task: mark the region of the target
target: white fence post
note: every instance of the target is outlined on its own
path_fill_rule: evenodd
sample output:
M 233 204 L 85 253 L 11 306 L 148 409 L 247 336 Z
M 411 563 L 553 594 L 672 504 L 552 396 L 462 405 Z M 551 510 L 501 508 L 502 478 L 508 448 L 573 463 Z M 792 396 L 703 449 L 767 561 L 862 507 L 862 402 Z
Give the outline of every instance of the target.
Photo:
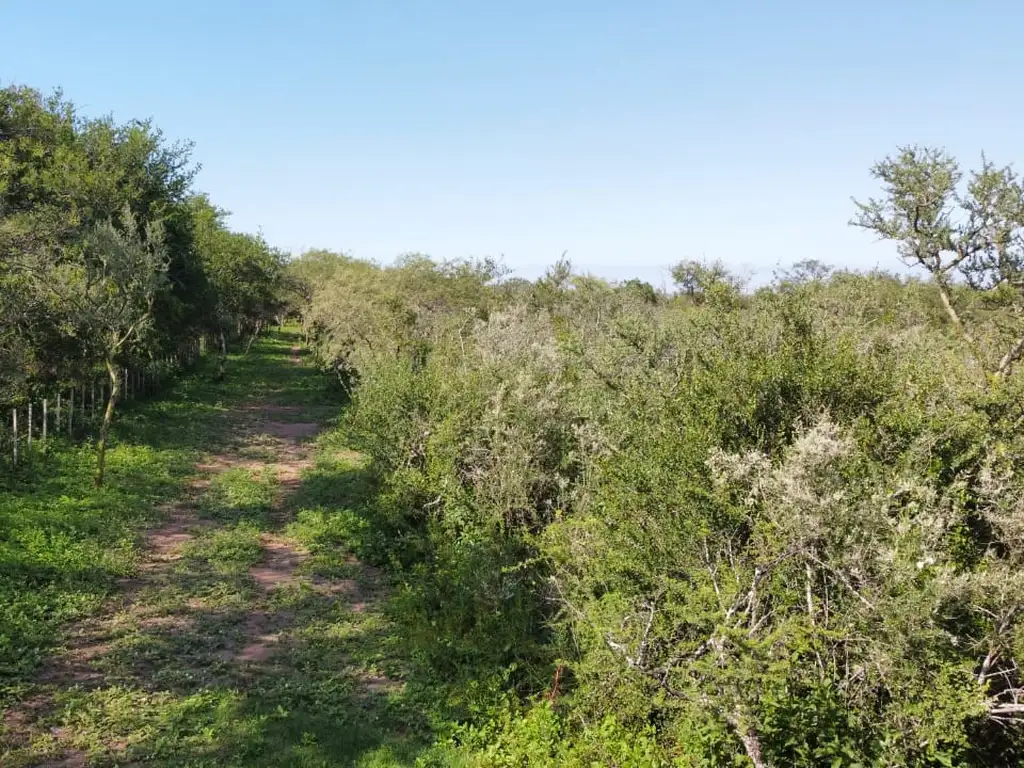
M 33 410 L 31 400 L 28 404 L 27 415 L 27 446 L 31 449 L 33 437 L 32 435 L 33 421 Z
M 19 448 L 18 443 L 18 430 L 17 407 L 12 408 L 12 418 L 13 440 L 13 459 L 15 467 L 18 463 L 18 452 Z
M 42 415 L 42 442 L 45 444 L 47 437 L 48 406 L 48 400 L 44 398 L 42 404 L 43 408 Z

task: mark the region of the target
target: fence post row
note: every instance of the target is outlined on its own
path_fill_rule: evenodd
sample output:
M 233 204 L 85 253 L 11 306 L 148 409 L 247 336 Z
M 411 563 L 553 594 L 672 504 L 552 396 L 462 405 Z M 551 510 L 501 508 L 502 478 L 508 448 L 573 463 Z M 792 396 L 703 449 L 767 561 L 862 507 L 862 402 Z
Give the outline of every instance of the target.
M 11 455 L 16 466 L 26 450 L 31 451 L 36 443 L 47 444 L 51 431 L 58 436 L 65 427 L 69 437 L 74 438 L 75 432 L 76 389 L 80 433 L 96 423 L 102 417 L 108 395 L 107 377 L 102 374 L 99 378 L 70 387 L 64 392 L 58 390 L 55 394 L 54 407 L 50 409 L 50 398 L 43 398 L 40 403 L 30 400 L 25 406 L 24 420 L 19 417 L 19 407 L 15 405 L 11 408 L 10 429 Z M 134 370 L 125 367 L 118 374 L 122 384 L 122 398 L 126 400 L 153 392 L 166 380 L 168 373 L 191 365 L 206 352 L 208 342 L 202 334 L 175 352 L 153 361 L 153 365 Z M 0 447 L 4 441 L 4 429 L 0 420 Z M 37 418 L 41 423 L 36 426 Z

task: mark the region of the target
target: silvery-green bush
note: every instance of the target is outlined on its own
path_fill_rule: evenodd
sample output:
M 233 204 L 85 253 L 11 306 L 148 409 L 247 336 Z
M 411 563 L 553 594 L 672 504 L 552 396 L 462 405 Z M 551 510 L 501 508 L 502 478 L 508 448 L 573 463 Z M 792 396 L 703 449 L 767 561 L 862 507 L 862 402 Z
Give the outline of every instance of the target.
M 353 382 L 348 426 L 370 458 L 376 482 L 362 554 L 390 566 L 398 584 L 393 605 L 422 680 L 452 718 L 468 724 L 437 752 L 472 765 L 550 764 L 968 766 L 1013 764 L 1021 754 L 1019 719 L 1022 584 L 1021 385 L 1015 374 L 994 382 L 978 375 L 977 359 L 949 325 L 930 284 L 886 275 L 812 272 L 745 294 L 734 281 L 675 296 L 574 274 L 560 264 L 535 284 L 504 286 L 486 266 L 416 263 L 404 266 L 347 265 L 314 296 L 310 313 L 326 357 L 342 357 Z

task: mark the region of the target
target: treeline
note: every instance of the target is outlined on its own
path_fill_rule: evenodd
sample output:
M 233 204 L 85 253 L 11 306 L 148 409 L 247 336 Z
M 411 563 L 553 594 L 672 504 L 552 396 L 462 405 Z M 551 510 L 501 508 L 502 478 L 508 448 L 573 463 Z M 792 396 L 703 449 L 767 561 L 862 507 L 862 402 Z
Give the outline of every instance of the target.
M 150 121 L 83 117 L 61 93 L 45 96 L 32 88 L 9 86 L 0 91 L 0 405 L 16 408 L 59 392 L 94 387 L 99 374 L 104 378 L 105 414 L 100 431 L 97 483 L 102 482 L 104 441 L 122 389 L 125 369 L 142 371 L 192 347 L 200 334 L 214 335 L 224 353 L 229 341 L 258 331 L 263 323 L 280 312 L 284 256 L 258 236 L 233 232 L 226 226 L 226 214 L 193 186 L 198 167 L 191 161 L 189 144 L 169 142 Z
M 1024 757 L 1021 657 L 1024 652 L 1024 376 L 1016 372 L 1024 340 L 1023 192 L 1013 172 L 988 165 L 966 179 L 946 155 L 912 147 L 875 167 L 884 194 L 856 209 L 854 223 L 896 242 L 906 263 L 925 268 L 923 279 L 839 271 L 804 262 L 753 292 L 717 264 L 682 263 L 673 271 L 678 290 L 669 296 L 638 280 L 618 285 L 577 273 L 562 261 L 536 282 L 509 280 L 490 262 L 436 263 L 416 255 L 384 267 L 325 252 L 309 253 L 288 266 L 299 285 L 304 325 L 320 360 L 350 388 L 347 426 L 371 461 L 375 491 L 344 523 L 361 556 L 391 568 L 400 587 L 393 601 L 421 691 L 456 726 L 423 764 L 503 766 L 1017 766 Z

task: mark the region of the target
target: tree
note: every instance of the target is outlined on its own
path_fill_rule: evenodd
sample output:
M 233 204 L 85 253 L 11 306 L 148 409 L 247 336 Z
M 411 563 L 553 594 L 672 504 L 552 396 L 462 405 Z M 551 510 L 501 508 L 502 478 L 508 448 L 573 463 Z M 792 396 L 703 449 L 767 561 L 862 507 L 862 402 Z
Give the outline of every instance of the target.
M 657 291 L 650 283 L 633 278 L 622 284 L 621 289 L 631 295 L 635 296 L 645 303 L 653 305 L 658 303 L 659 299 Z
M 121 215 L 120 228 L 110 221 L 99 224 L 86 240 L 82 261 L 53 264 L 38 276 L 48 290 L 53 292 L 65 305 L 73 307 L 82 327 L 88 330 L 98 346 L 98 351 L 110 380 L 110 390 L 97 444 L 96 486 L 103 485 L 107 442 L 119 395 L 123 358 L 128 350 L 143 339 L 152 324 L 155 299 L 166 286 L 167 256 L 161 223 L 151 221 L 142 232 L 127 205 Z
M 75 319 L 51 294 L 33 291 L 35 270 L 43 260 L 56 258 L 78 239 L 88 201 L 82 198 L 80 181 L 88 172 L 88 162 L 78 140 L 77 121 L 73 106 L 58 93 L 46 98 L 33 89 L 11 86 L 0 90 L 0 297 L 0 344 L 3 349 L 0 388 L 9 400 L 21 396 L 38 381 L 55 378 L 80 365 L 86 354 L 86 336 L 74 333 Z
M 89 241 L 112 220 L 121 221 L 126 208 L 138 222 L 162 222 L 170 290 L 158 292 L 152 311 L 152 328 L 160 331 L 149 342 L 173 349 L 202 315 L 203 276 L 193 252 L 191 226 L 182 204 L 196 173 L 189 160 L 189 144 L 167 144 L 159 130 L 146 120 L 117 124 L 110 118 L 83 120 L 60 93 L 47 97 L 30 88 L 10 87 L 0 90 L 0 292 L 0 320 L 3 354 L 8 397 L 24 397 L 27 392 L 80 382 L 93 375 L 95 366 L 103 362 L 103 343 L 95 336 L 86 313 L 67 285 L 51 284 L 59 272 L 89 269 Z
M 196 249 L 208 284 L 208 328 L 218 335 L 220 346 L 219 376 L 223 376 L 227 353 L 227 340 L 232 331 L 239 335 L 245 330 L 250 330 L 250 344 L 268 319 L 272 318 L 279 307 L 278 288 L 284 261 L 283 254 L 271 248 L 261 236 L 231 232 L 226 225 L 228 212 L 213 206 L 205 195 L 196 195 L 189 203 L 194 225 Z
M 122 231 L 108 221 L 98 227 L 90 243 L 92 273 L 86 287 L 85 298 L 93 312 L 95 326 L 103 345 L 104 363 L 111 382 L 111 388 L 98 440 L 96 486 L 103 484 L 107 440 L 119 393 L 119 356 L 133 343 L 141 339 L 148 330 L 153 317 L 155 299 L 166 286 L 167 257 L 162 224 L 150 222 L 142 236 L 128 207 L 122 214 Z
M 884 197 L 856 203 L 858 212 L 850 224 L 874 232 L 883 239 L 897 242 L 899 256 L 907 265 L 926 269 L 936 286 L 948 318 L 978 358 L 982 357 L 978 338 L 958 299 L 958 283 L 1003 301 L 1014 316 L 1024 312 L 1024 186 L 1010 166 L 998 168 L 983 156 L 980 170 L 970 172 L 965 186 L 961 183 L 965 177 L 957 161 L 942 149 L 910 146 L 876 164 L 870 173 L 883 184 Z M 1024 330 L 1019 323 L 1010 332 L 1012 337 L 997 360 L 985 367 L 995 380 L 1005 377 L 1024 352 Z
M 832 267 L 816 259 L 805 259 L 793 263 L 790 268 L 781 272 L 777 277 L 784 282 L 797 285 L 814 282 L 819 282 L 828 278 L 834 271 Z
M 671 274 L 674 282 L 691 301 L 698 304 L 708 301 L 731 302 L 737 298 L 744 283 L 729 271 L 720 260 L 708 261 L 685 260 L 672 267 Z

